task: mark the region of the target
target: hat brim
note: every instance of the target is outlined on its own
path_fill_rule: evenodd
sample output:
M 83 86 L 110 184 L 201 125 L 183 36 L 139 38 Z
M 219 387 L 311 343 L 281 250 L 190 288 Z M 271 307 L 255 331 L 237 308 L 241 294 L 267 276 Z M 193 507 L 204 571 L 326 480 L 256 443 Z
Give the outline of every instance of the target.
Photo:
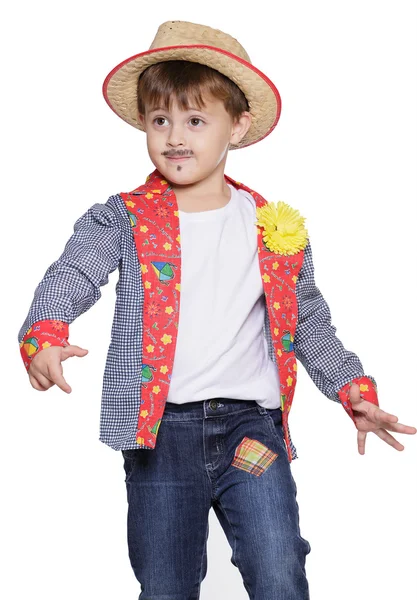
M 231 150 L 249 146 L 263 139 L 273 131 L 279 119 L 281 111 L 281 100 L 280 95 L 276 87 L 269 78 L 250 63 L 239 57 L 217 47 L 193 44 L 187 45 L 171 46 L 143 52 L 129 58 L 116 66 L 105 78 L 102 89 L 104 98 L 111 109 L 126 122 L 139 130 L 145 131 L 138 119 L 137 92 L 137 83 L 139 75 L 147 68 L 155 63 L 172 60 L 184 60 L 204 64 L 220 72 L 232 80 L 242 91 L 247 99 L 252 117 L 252 123 L 247 133 L 237 145 L 230 145 Z

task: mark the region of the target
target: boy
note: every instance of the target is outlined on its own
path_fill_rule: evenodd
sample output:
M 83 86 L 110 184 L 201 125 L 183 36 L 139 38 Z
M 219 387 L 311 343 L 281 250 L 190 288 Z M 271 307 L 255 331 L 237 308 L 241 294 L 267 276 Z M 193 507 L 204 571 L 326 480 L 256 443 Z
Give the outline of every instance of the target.
M 33 388 L 44 391 L 55 384 L 70 393 L 60 363 L 70 356 L 85 356 L 87 350 L 68 344 L 68 325 L 100 299 L 100 287 L 108 282 L 108 275 L 118 267 L 117 300 L 103 383 L 100 440 L 123 453 L 128 497 L 128 546 L 132 567 L 141 587 L 140 599 L 182 600 L 198 598 L 207 567 L 208 514 L 212 505 L 232 547 L 232 562 L 239 570 L 249 597 L 256 600 L 309 599 L 305 560 L 311 546 L 300 534 L 295 482 L 289 464 L 297 457 L 287 422 L 294 395 L 298 357 L 321 392 L 341 404 L 357 426 L 359 451 L 363 454 L 367 431 L 372 431 L 398 450 L 404 449 L 386 430 L 410 434 L 417 432 L 379 408 L 375 379 L 365 375 L 358 356 L 344 348 L 331 324 L 329 307 L 315 284 L 311 249 L 303 216 L 283 202 L 268 202 L 256 192 L 224 175 L 228 151 L 258 142 L 272 131 L 279 120 L 281 101 L 275 85 L 251 63 L 248 55 L 236 39 L 220 31 L 188 22 L 172 21 L 161 24 L 149 51 L 131 57 L 110 71 L 102 90 L 111 109 L 131 125 L 146 132 L 147 148 L 155 169 L 136 190 L 111 196 L 105 204 L 95 204 L 78 221 L 61 257 L 49 267 L 37 289 L 27 317 L 19 333 L 21 353 Z

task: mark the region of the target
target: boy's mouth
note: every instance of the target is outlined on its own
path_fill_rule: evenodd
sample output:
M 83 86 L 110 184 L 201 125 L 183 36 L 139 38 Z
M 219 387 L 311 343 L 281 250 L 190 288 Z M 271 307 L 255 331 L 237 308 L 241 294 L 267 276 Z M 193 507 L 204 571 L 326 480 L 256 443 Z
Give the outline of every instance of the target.
M 171 161 L 174 162 L 180 162 L 188 160 L 188 159 L 192 157 L 188 156 L 179 156 L 171 157 L 167 156 L 166 158 Z

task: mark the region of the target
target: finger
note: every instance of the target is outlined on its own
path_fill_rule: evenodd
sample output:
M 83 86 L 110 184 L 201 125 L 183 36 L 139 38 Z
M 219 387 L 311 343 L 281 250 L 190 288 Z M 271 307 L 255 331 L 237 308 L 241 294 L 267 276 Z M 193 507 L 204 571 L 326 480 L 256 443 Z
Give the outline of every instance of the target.
M 48 370 L 50 379 L 61 389 L 65 392 L 71 393 L 71 388 L 66 381 L 63 375 L 63 371 L 61 363 L 57 363 L 59 364 L 54 364 L 49 366 Z
M 404 450 L 404 446 L 401 444 L 392 436 L 384 429 L 377 429 L 377 430 L 373 432 L 384 441 L 399 451 L 400 451 Z
M 397 433 L 411 434 L 415 434 L 417 433 L 417 429 L 415 427 L 409 426 L 400 423 L 396 423 L 394 424 L 386 424 L 385 423 L 384 428 Z
M 61 360 L 63 361 L 70 357 L 75 357 L 73 356 L 81 357 L 85 356 L 88 352 L 88 350 L 75 345 L 70 345 L 68 346 L 63 348 L 62 354 L 62 358 Z
M 360 388 L 358 384 L 355 383 L 350 387 L 349 392 L 349 398 L 352 404 L 356 405 L 358 403 L 362 402 L 362 400 L 360 396 Z
M 366 415 L 366 418 L 372 421 L 380 427 L 384 427 L 392 424 L 398 421 L 398 417 L 392 414 L 388 413 L 377 406 L 369 402 L 364 401 L 363 406 L 355 407 L 355 409 Z
M 40 385 L 46 390 L 53 386 L 54 384 L 47 375 L 45 375 L 40 371 L 36 371 L 36 378 Z
M 375 416 L 378 420 L 390 423 L 393 423 L 398 421 L 398 417 L 385 411 L 374 405 L 372 405 L 375 409 Z
M 367 432 L 359 431 L 358 432 L 357 436 L 358 446 L 358 450 L 361 455 L 365 455 L 365 448 L 366 438 Z
M 32 386 L 35 389 L 39 391 L 46 391 L 47 388 L 45 388 L 41 385 L 37 379 L 37 378 L 32 375 L 29 375 L 29 379 Z

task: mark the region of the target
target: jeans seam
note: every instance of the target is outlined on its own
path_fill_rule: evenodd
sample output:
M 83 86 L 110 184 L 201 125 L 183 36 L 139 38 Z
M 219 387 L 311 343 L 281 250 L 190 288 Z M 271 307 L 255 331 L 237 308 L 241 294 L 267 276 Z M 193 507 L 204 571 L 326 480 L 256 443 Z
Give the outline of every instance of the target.
M 248 581 L 245 577 L 243 572 L 242 565 L 238 559 L 237 546 L 236 541 L 237 543 L 237 537 L 234 530 L 232 524 L 229 519 L 226 511 L 219 498 L 218 504 L 222 511 L 227 521 L 228 522 L 234 538 L 233 552 L 235 556 L 235 560 L 238 567 L 241 575 L 249 592 L 252 598 L 252 591 Z
M 202 583 L 201 579 L 205 550 L 205 546 L 207 542 L 207 533 L 209 525 L 208 516 L 207 517 L 207 524 L 204 541 L 203 544 L 203 551 L 201 557 L 200 569 L 199 570 L 198 579 L 199 583 L 197 591 L 197 598 L 201 597 L 200 596 L 201 584 Z
M 127 473 L 125 473 L 125 483 L 127 484 L 129 481 L 133 472 L 134 468 L 135 468 L 136 458 L 131 457 L 123 455 L 123 459 L 125 464 L 129 464 L 130 462 L 130 468 L 129 468 Z

